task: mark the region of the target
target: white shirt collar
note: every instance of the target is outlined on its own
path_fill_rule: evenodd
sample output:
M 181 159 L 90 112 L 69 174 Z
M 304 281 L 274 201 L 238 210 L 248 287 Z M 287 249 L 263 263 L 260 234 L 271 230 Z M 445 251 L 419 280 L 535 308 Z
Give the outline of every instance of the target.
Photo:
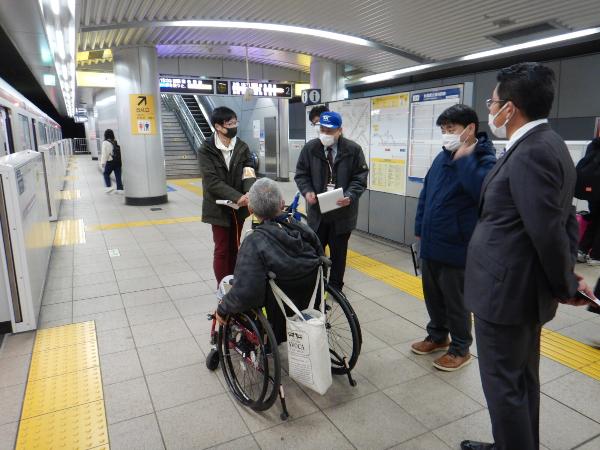
M 539 125 L 546 123 L 548 123 L 548 119 L 544 118 L 546 119 L 541 119 L 529 122 L 525 124 L 513 133 L 510 139 L 506 144 L 505 151 L 508 152 L 515 143 L 529 131 Z
M 225 146 L 225 145 L 220 139 L 219 133 L 215 133 L 215 144 L 218 149 L 222 151 L 232 152 L 235 147 L 235 145 L 237 140 L 237 136 L 232 139 L 231 140 L 229 146 Z

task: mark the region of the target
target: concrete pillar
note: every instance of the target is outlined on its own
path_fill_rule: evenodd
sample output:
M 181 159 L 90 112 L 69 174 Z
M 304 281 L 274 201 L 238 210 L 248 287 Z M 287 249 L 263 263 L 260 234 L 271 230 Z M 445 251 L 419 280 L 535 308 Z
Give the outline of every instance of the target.
M 317 58 L 312 58 L 310 69 L 310 84 L 312 88 L 321 88 L 321 101 L 326 102 L 339 100 L 343 100 L 345 92 L 344 73 L 344 65 Z
M 162 139 L 160 98 L 158 80 L 157 57 L 156 48 L 152 46 L 121 48 L 113 49 L 115 84 L 115 90 L 121 152 L 123 164 L 123 175 L 125 195 L 125 203 L 129 205 L 155 205 L 167 202 L 165 160 Z M 136 114 L 139 105 L 145 112 Z

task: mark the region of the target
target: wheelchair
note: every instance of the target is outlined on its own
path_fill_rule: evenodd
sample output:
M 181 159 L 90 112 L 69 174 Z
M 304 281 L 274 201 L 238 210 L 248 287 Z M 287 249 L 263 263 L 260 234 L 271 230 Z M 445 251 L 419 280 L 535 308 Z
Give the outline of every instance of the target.
M 263 411 L 269 409 L 279 397 L 282 409 L 280 418 L 285 421 L 289 416 L 285 400 L 284 388 L 281 382 L 281 367 L 282 363 L 275 334 L 263 309 L 227 316 L 225 325 L 217 326 L 215 314 L 209 314 L 207 319 L 212 320 L 210 339 L 212 347 L 206 359 L 206 367 L 213 372 L 220 366 L 227 384 L 232 393 L 241 404 L 257 411 Z M 342 292 L 326 284 L 325 291 L 325 312 L 332 373 L 338 375 L 346 375 L 351 386 L 357 386 L 351 372 L 357 361 L 362 347 L 362 336 L 359 321 L 349 301 Z M 331 262 L 323 257 L 323 265 L 327 266 Z

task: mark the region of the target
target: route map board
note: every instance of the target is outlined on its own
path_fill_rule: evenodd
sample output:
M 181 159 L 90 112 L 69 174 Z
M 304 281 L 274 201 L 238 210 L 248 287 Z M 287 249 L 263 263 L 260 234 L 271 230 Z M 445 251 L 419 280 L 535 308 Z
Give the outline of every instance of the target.
M 328 107 L 332 111 L 338 112 L 342 117 L 343 136 L 354 141 L 360 145 L 365 156 L 365 160 L 369 163 L 370 120 L 371 98 L 362 98 L 358 99 L 332 102 L 328 103 Z
M 461 102 L 461 87 L 451 87 L 411 93 L 410 118 L 410 128 L 408 176 L 410 181 L 422 182 L 432 162 L 441 150 L 441 132 L 435 123 L 438 117 L 444 110 L 453 105 Z
M 405 195 L 406 189 L 406 169 L 409 120 L 409 93 L 399 93 L 397 94 L 375 97 L 371 98 L 370 154 L 370 190 Z

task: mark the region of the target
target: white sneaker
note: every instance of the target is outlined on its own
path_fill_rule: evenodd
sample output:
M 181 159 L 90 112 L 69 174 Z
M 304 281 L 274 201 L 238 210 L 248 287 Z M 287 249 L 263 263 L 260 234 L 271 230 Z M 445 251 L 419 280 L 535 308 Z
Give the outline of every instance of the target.
M 118 190 L 118 188 L 115 192 L 115 194 L 123 195 L 124 194 L 124 190 Z
M 112 187 L 108 187 L 105 189 L 105 193 L 108 194 L 110 194 L 113 190 L 114 192 L 114 188 L 111 186 Z

